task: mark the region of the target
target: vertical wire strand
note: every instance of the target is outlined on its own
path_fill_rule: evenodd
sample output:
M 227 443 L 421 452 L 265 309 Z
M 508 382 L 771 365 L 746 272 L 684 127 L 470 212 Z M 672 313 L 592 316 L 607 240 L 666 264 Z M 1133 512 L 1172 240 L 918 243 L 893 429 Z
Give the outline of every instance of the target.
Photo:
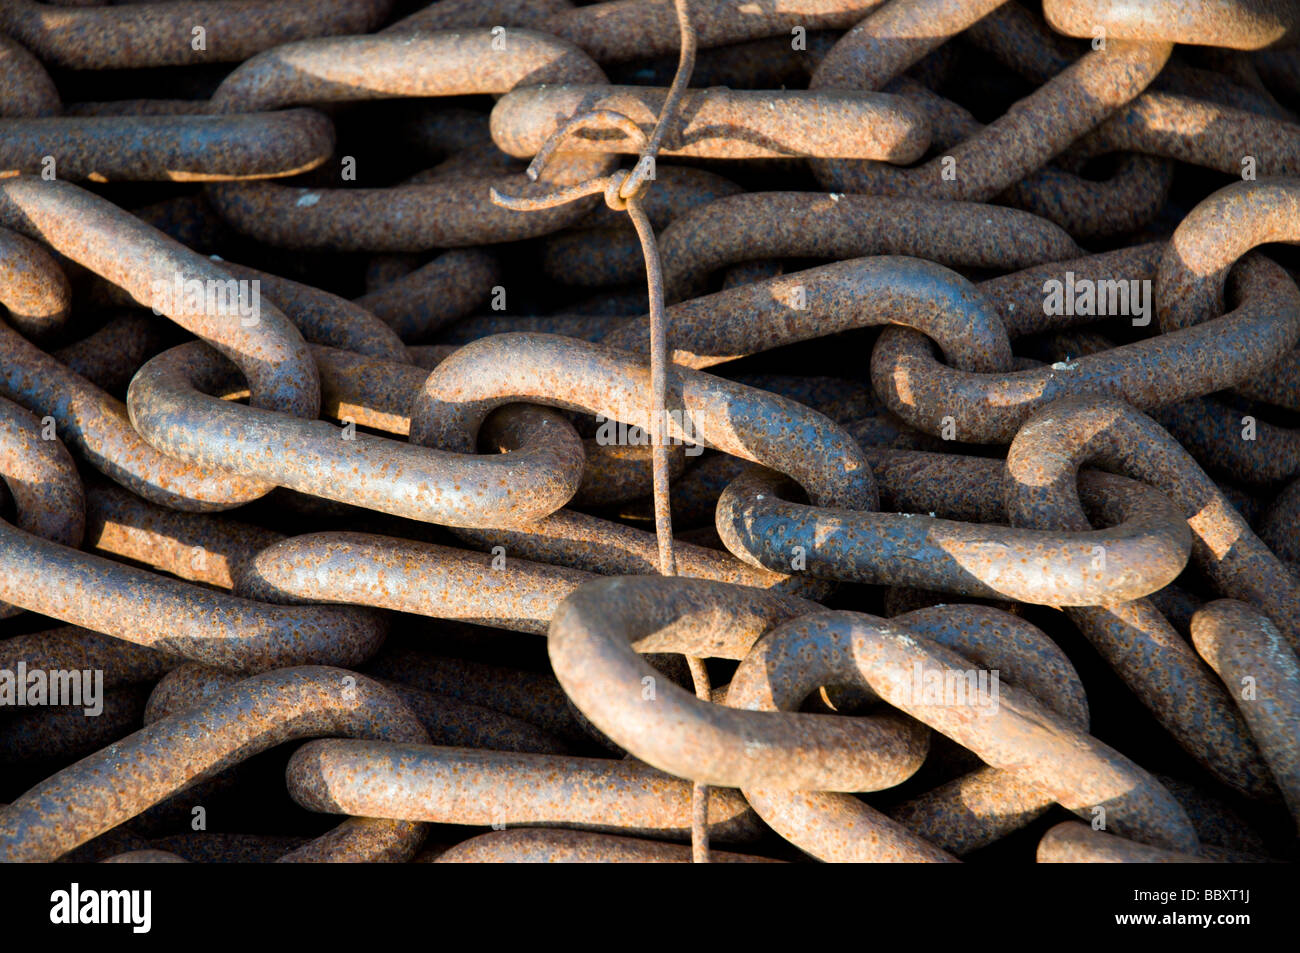
M 660 259 L 652 226 L 639 199 L 632 199 L 627 204 L 627 210 L 641 243 L 649 287 L 651 383 L 650 406 L 650 432 L 652 455 L 654 516 L 657 537 L 659 573 L 666 576 L 676 576 L 676 567 L 669 492 L 669 448 L 666 437 L 667 409 L 667 332 Z
M 619 188 L 619 193 L 628 197 L 627 208 L 640 240 L 646 267 L 650 317 L 651 384 L 651 427 L 653 498 L 660 573 L 666 576 L 677 575 L 672 532 L 670 492 L 669 449 L 666 439 L 668 346 L 661 263 L 652 226 L 639 201 L 651 165 L 668 132 L 676 122 L 680 105 L 694 68 L 696 49 L 696 35 L 689 16 L 688 0 L 674 0 L 681 39 L 679 64 L 654 130 L 636 167 Z M 709 787 L 693 781 L 691 830 L 692 862 L 709 863 L 708 811 Z M 703 658 L 686 656 L 697 698 L 708 701 L 711 694 L 710 680 Z
M 650 138 L 645 140 L 638 161 L 630 172 L 621 172 L 537 197 L 510 197 L 491 191 L 494 203 L 519 210 L 548 208 L 603 189 L 608 206 L 628 212 L 639 238 L 646 266 L 651 330 L 650 432 L 652 451 L 652 482 L 659 571 L 664 577 L 677 575 L 671 516 L 669 446 L 666 439 L 667 421 L 668 346 L 661 263 L 653 228 L 640 199 L 653 182 L 654 163 L 664 140 L 679 121 L 680 105 L 690 81 L 696 60 L 697 36 L 690 18 L 688 0 L 673 0 L 680 37 L 679 64 Z M 630 119 L 609 111 L 599 110 L 573 117 L 547 141 L 529 166 L 528 176 L 535 181 L 564 138 L 581 129 L 606 125 L 618 128 L 630 137 L 636 134 Z M 709 786 L 693 781 L 691 826 L 692 862 L 709 863 L 708 812 Z M 710 701 L 711 682 L 703 658 L 687 655 L 687 661 L 697 698 Z
M 666 439 L 667 421 L 667 385 L 668 363 L 667 318 L 664 304 L 661 265 L 652 226 L 638 198 L 627 201 L 627 211 L 635 227 L 642 246 L 649 286 L 651 361 L 651 408 L 650 431 L 652 459 L 654 512 L 660 575 L 676 576 L 676 565 L 673 538 L 670 495 L 669 447 Z M 692 788 L 692 861 L 699 863 L 709 863 L 708 820 L 709 786 L 694 781 Z M 703 659 L 687 655 L 686 660 L 691 673 L 696 697 L 709 702 L 711 693 L 710 681 Z

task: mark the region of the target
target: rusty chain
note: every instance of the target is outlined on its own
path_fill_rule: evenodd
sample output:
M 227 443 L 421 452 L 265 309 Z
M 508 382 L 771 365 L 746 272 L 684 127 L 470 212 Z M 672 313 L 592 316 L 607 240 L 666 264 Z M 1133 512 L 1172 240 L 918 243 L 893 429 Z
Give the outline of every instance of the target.
M 1296 859 L 1300 803 L 1300 287 L 1300 59 L 1300 8 L 1284 0 L 818 0 L 799 9 L 731 0 L 345 0 L 63 4 L 10 0 L 0 6 L 0 860 L 142 863 L 273 861 L 602 862 L 1237 862 Z

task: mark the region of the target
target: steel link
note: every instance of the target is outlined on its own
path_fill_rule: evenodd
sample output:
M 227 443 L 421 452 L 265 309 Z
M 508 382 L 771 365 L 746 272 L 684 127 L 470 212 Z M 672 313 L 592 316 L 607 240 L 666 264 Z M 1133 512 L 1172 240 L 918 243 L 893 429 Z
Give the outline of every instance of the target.
M 1300 20 L 1290 0 L 966 0 L 403 0 L 61 0 L 0 2 L 0 860 L 124 863 L 409 862 L 1271 862 L 1294 859 L 1300 815 L 1300 285 Z

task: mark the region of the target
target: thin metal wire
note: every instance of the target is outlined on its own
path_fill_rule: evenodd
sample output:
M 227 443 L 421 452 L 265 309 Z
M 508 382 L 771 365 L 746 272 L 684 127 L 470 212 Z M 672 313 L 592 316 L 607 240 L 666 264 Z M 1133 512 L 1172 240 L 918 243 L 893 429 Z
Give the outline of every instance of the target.
M 675 0 L 674 4 L 681 39 L 678 67 L 654 129 L 637 165 L 621 190 L 622 196 L 627 199 L 640 195 L 651 181 L 654 160 L 670 128 L 674 128 L 680 118 L 679 113 L 681 101 L 694 69 L 697 45 L 697 35 L 689 15 L 689 0 Z
M 526 173 L 531 181 L 537 181 L 549 160 L 568 137 L 584 129 L 592 128 L 607 131 L 613 129 L 623 132 L 629 139 L 639 142 L 643 153 L 650 142 L 637 124 L 624 114 L 608 109 L 598 109 L 574 115 L 551 135 L 529 164 Z
M 522 196 L 508 196 L 500 192 L 495 188 L 490 188 L 489 193 L 493 203 L 515 211 L 538 211 L 560 206 L 592 194 L 600 194 L 608 189 L 609 177 L 601 177 L 534 197 Z
M 670 498 L 669 448 L 665 439 L 666 423 L 668 346 L 661 266 L 652 226 L 638 197 L 627 201 L 627 211 L 635 226 L 643 248 L 649 289 L 651 356 L 651 431 L 654 511 L 660 575 L 676 576 L 676 563 L 673 540 Z M 706 864 L 709 860 L 708 825 L 708 786 L 697 782 L 692 785 L 692 862 Z M 686 656 L 697 697 L 705 701 L 710 699 L 710 680 L 703 658 Z
M 669 498 L 670 460 L 666 438 L 667 388 L 667 320 L 664 305 L 661 267 L 653 227 L 639 199 L 628 200 L 626 209 L 637 231 L 643 250 L 649 287 L 651 355 L 651 434 L 655 524 L 658 541 L 659 572 L 663 575 L 676 576 L 676 564 L 672 535 L 672 522 Z
M 618 130 L 631 139 L 643 139 L 639 160 L 632 170 L 618 170 L 610 175 L 536 197 L 510 197 L 493 188 L 490 193 L 494 204 L 521 211 L 548 209 L 603 190 L 608 206 L 627 212 L 637 232 L 646 266 L 651 332 L 651 425 L 653 500 L 660 575 L 677 575 L 671 519 L 669 446 L 666 441 L 668 343 L 661 262 L 652 225 L 640 201 L 653 182 L 656 156 L 663 142 L 678 123 L 681 102 L 694 69 L 698 38 L 689 16 L 689 0 L 673 0 L 681 38 L 678 67 L 653 130 L 648 139 L 627 115 L 603 108 L 579 114 L 566 121 L 547 140 L 528 166 L 527 175 L 536 182 L 563 140 L 584 129 Z M 709 863 L 708 820 L 709 786 L 694 782 L 692 792 L 692 861 Z M 712 691 L 703 658 L 686 656 L 697 698 L 708 701 Z

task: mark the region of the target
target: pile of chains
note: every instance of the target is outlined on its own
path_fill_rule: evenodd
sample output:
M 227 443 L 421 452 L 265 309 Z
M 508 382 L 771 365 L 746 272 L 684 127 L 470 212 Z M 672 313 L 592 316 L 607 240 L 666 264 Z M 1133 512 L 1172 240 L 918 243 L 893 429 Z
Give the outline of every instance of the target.
M 195 0 L 185 3 L 3 0 L 0 13 L 0 853 L 2 861 L 595 861 L 1258 862 L 1296 860 L 1300 803 L 1300 254 L 1300 83 L 1300 5 L 1290 0 L 608 0 Z

